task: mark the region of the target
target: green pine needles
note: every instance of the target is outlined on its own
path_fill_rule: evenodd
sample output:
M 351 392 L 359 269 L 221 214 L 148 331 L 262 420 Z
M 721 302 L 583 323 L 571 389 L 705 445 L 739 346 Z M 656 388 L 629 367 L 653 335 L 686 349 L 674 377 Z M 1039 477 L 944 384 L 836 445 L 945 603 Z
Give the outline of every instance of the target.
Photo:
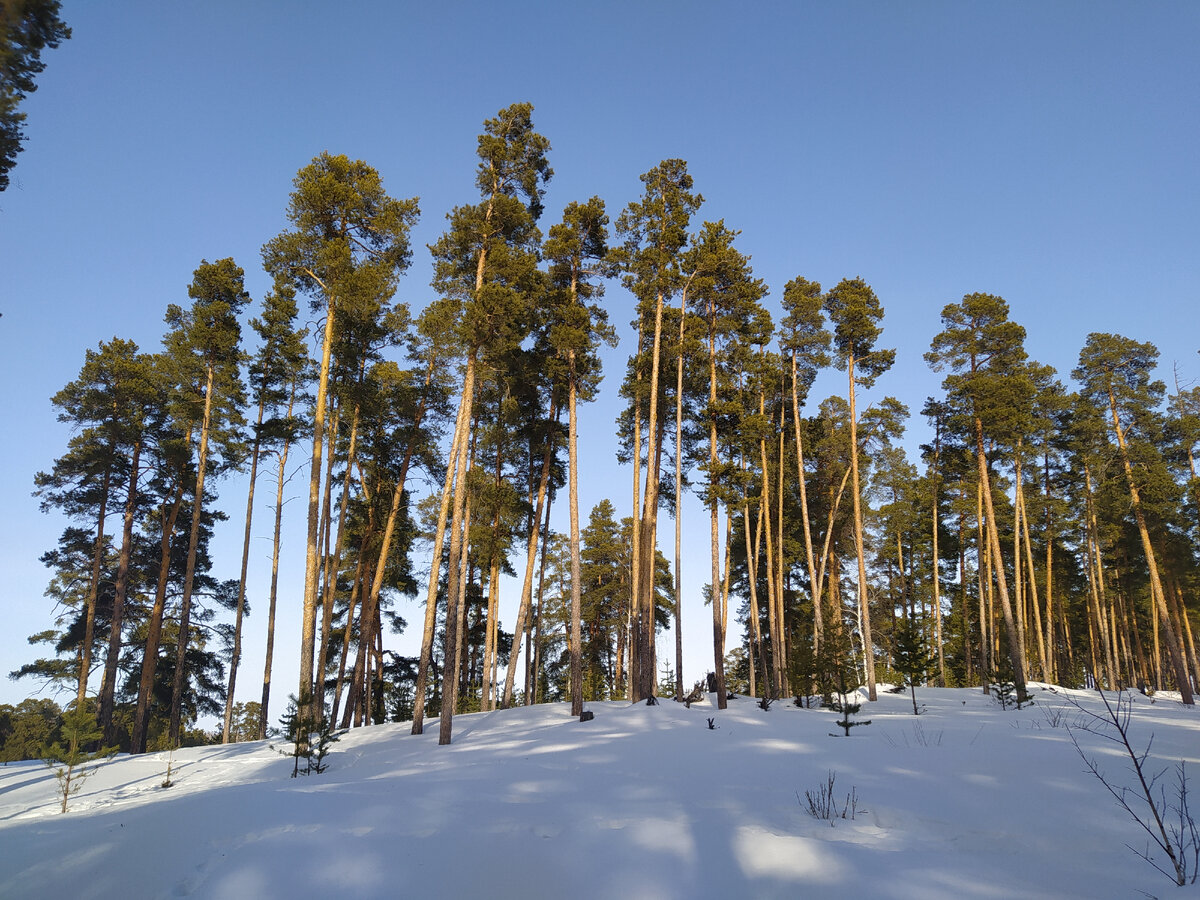
M 44 763 L 53 770 L 57 781 L 57 793 L 61 802 L 61 813 L 67 813 L 70 799 L 81 790 L 85 780 L 99 768 L 99 763 L 112 757 L 117 752 L 116 748 L 99 746 L 103 733 L 96 723 L 95 713 L 87 703 L 75 703 L 64 712 L 60 730 L 61 740 L 46 746 L 43 751 Z M 89 751 L 88 746 L 97 746 Z

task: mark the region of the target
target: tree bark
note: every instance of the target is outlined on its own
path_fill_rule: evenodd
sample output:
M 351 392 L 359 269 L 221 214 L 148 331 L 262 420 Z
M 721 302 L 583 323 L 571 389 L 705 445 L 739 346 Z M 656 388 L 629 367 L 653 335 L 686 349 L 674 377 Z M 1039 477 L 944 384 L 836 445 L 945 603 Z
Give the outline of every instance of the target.
M 312 718 L 316 614 L 318 600 L 320 551 L 319 545 L 322 467 L 325 439 L 325 421 L 336 308 L 335 298 L 327 291 L 326 319 L 313 418 L 312 457 L 309 484 L 308 521 L 299 672 L 298 715 Z
M 187 677 L 186 653 L 189 640 L 189 624 L 196 558 L 203 507 L 204 487 L 207 463 L 208 442 L 211 420 L 214 378 L 214 366 L 210 364 L 207 368 L 205 402 L 199 441 L 196 485 L 193 506 L 183 593 L 181 601 L 180 624 L 175 673 L 169 723 L 169 740 L 172 746 L 179 747 L 181 732 L 182 703 Z
M 237 670 L 240 663 L 242 627 L 251 535 L 254 497 L 261 441 L 260 435 L 265 411 L 265 374 L 264 384 L 260 393 L 255 430 L 255 436 L 252 446 L 251 463 L 244 531 L 243 547 L 235 621 L 233 650 L 229 665 L 229 676 L 222 731 L 222 744 L 229 743 L 235 692 Z
M 1009 654 L 1014 672 L 1014 684 L 1019 701 L 1024 702 L 1027 698 L 1023 639 L 1018 630 L 1008 592 L 993 504 L 984 446 L 981 420 L 977 417 L 975 421 L 977 469 L 988 525 L 987 532 L 993 566 L 1009 643 Z
M 861 507 L 861 487 L 859 474 L 855 387 L 855 360 L 852 352 L 847 358 L 847 368 L 849 375 L 849 417 L 851 444 L 851 463 L 856 552 L 858 567 L 858 598 L 862 628 L 862 639 L 864 654 L 864 663 L 869 701 L 877 701 L 877 696 L 874 663 L 874 654 L 867 591 L 865 556 Z
M 1126 443 L 1124 431 L 1121 427 L 1114 393 L 1110 388 L 1109 396 L 1113 427 L 1117 439 L 1124 472 L 1132 503 L 1136 523 L 1149 570 L 1154 606 L 1159 615 L 1170 661 L 1182 701 L 1186 705 L 1194 705 L 1193 692 L 1187 676 L 1187 670 L 1184 664 L 1179 642 L 1168 611 L 1155 553 L 1149 535 L 1141 503 L 1139 490 L 1135 481 Z
M 261 712 L 259 732 L 259 739 L 265 739 L 269 714 L 269 706 L 273 660 L 273 649 L 278 587 L 278 575 L 281 538 L 284 486 L 286 482 L 286 466 L 291 444 L 291 440 L 285 440 L 279 455 L 277 488 L 272 551 L 272 563 L 269 599 L 267 630 L 267 641 L 265 651 L 263 684 L 260 708 Z M 297 383 L 293 382 L 290 392 L 287 419 L 291 420 L 297 391 Z
M 537 490 L 536 505 L 527 546 L 526 563 L 514 635 L 514 645 L 506 673 L 501 704 L 502 708 L 510 708 L 512 704 L 516 669 L 519 658 L 519 637 L 528 631 L 534 572 L 536 566 L 538 541 L 542 531 L 542 519 L 546 506 L 547 489 L 553 455 L 553 443 L 548 434 Z M 549 417 L 557 422 L 557 413 L 552 399 Z M 529 689 L 526 685 L 527 703 Z
M 106 467 L 103 475 L 96 537 L 85 612 L 85 631 L 80 657 L 80 669 L 78 679 L 76 699 L 77 708 L 80 708 L 86 696 L 91 667 L 91 660 L 94 638 L 95 609 L 97 600 L 104 549 L 104 534 L 112 467 L 111 461 Z M 110 445 L 110 457 L 116 455 Z
M 146 749 L 151 705 L 165 610 L 165 601 L 170 572 L 170 550 L 178 514 L 182 504 L 185 486 L 181 477 L 168 512 L 165 502 L 162 511 L 162 530 L 160 544 L 160 566 L 155 595 L 147 628 L 146 644 L 143 656 L 133 734 L 131 738 L 131 753 L 143 753 Z
M 463 535 L 464 510 L 467 494 L 467 439 L 472 416 L 476 367 L 476 351 L 472 350 L 468 358 L 460 404 L 460 415 L 463 420 L 462 432 L 458 433 L 457 464 L 452 513 L 446 625 L 446 656 L 443 669 L 442 707 L 440 716 L 439 745 L 451 744 L 454 709 L 457 700 L 458 674 L 457 664 L 458 622 L 461 591 L 460 568 L 465 572 L 466 554 L 462 545 L 470 538 Z
M 98 714 L 98 722 L 107 745 L 116 745 L 117 735 L 112 720 L 115 704 L 115 691 L 119 658 L 122 644 L 122 622 L 125 603 L 127 597 L 131 562 L 133 526 L 138 498 L 138 489 L 141 442 L 139 439 L 132 448 L 127 496 L 124 513 L 122 539 L 114 595 L 104 679 L 101 691 Z

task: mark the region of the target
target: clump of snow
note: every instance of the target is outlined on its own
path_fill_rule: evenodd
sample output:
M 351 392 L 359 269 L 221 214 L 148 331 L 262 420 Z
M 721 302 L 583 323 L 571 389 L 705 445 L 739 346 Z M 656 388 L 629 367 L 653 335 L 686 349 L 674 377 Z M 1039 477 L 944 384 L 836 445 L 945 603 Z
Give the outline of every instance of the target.
M 415 738 L 404 724 L 354 730 L 335 745 L 324 775 L 291 779 L 292 762 L 264 742 L 180 750 L 174 755 L 172 788 L 162 789 L 168 755 L 121 756 L 103 765 L 61 816 L 52 774 L 40 761 L 0 766 L 0 897 L 117 897 L 290 898 L 331 894 L 344 897 L 441 897 L 704 898 L 708 897 L 1047 898 L 1137 897 L 1180 890 L 1124 846 L 1142 846 L 1142 835 L 1083 766 L 1064 727 L 1079 711 L 1060 712 L 1066 691 L 1031 684 L 1036 702 L 1023 710 L 1004 710 L 978 689 L 919 690 L 926 714 L 914 717 L 908 696 L 883 693 L 864 709 L 874 724 L 835 738 L 834 712 L 777 703 L 765 712 L 747 697 L 717 711 L 710 697 L 693 705 L 594 703 L 595 721 L 580 723 L 563 703 L 456 717 L 453 746 L 438 747 L 436 727 Z M 1154 760 L 1200 762 L 1200 714 L 1160 694 L 1155 702 L 1134 694 L 1131 734 L 1138 747 L 1153 739 Z M 839 790 L 856 792 L 858 815 L 831 824 L 808 815 L 803 794 L 825 783 L 832 770 Z M 1126 761 L 1094 734 L 1075 734 L 1117 784 L 1133 783 Z M 1101 709 L 1094 694 L 1069 692 L 1080 704 Z

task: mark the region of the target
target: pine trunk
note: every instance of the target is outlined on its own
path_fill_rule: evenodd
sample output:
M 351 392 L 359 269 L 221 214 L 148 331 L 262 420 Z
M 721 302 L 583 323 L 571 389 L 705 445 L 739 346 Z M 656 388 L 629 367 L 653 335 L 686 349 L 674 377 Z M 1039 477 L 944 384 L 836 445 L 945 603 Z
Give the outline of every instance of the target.
M 162 528 L 160 544 L 160 566 L 155 595 L 147 628 L 146 644 L 143 656 L 133 732 L 131 739 L 131 753 L 143 753 L 146 749 L 154 680 L 156 672 L 161 639 L 167 589 L 170 573 L 170 550 L 178 514 L 183 502 L 184 484 L 181 478 L 168 513 L 165 503 L 162 512 Z
M 197 473 L 180 616 L 180 624 L 175 673 L 170 713 L 168 738 L 172 746 L 179 746 L 181 735 L 181 723 L 182 703 L 187 680 L 186 653 L 189 641 L 190 614 L 196 559 L 203 508 L 204 487 L 207 464 L 208 441 L 211 422 L 214 367 L 209 364 L 207 372 L 204 410 L 199 441 Z
M 993 504 L 984 446 L 981 419 L 975 418 L 977 469 L 987 520 L 987 536 L 991 554 L 991 563 L 994 569 L 1009 646 L 1009 654 L 1013 670 L 1013 680 L 1019 701 L 1024 702 L 1028 696 L 1026 689 L 1026 669 L 1022 636 L 1019 632 L 1008 592 L 1001 551 L 998 529 Z
M 272 551 L 272 562 L 267 625 L 267 641 L 265 651 L 263 683 L 260 708 L 261 712 L 259 732 L 259 739 L 265 739 L 269 717 L 269 707 L 273 658 L 274 637 L 278 588 L 278 576 L 281 539 L 284 486 L 286 482 L 286 466 L 291 444 L 290 440 L 285 442 L 279 454 L 278 473 Z M 290 393 L 287 417 L 291 419 L 298 386 L 294 381 Z
M 1165 595 L 1160 576 L 1155 552 L 1151 543 L 1140 499 L 1140 493 L 1135 481 L 1123 430 L 1120 424 L 1115 397 L 1110 389 L 1109 395 L 1113 426 L 1116 435 L 1123 468 L 1142 545 L 1150 575 L 1153 603 L 1161 621 L 1162 632 L 1167 645 L 1168 656 L 1183 703 L 1189 706 L 1194 705 L 1194 699 L 1176 632 L 1167 608 Z
M 242 627 L 250 545 L 254 497 L 260 449 L 260 436 L 265 410 L 265 383 L 260 395 L 255 428 L 255 437 L 252 446 L 248 493 L 245 521 L 243 546 L 235 620 L 233 647 L 229 665 L 229 675 L 222 731 L 222 744 L 229 743 L 235 692 L 237 670 L 240 663 Z
M 311 718 L 313 711 L 314 666 L 316 619 L 319 587 L 320 561 L 320 540 L 322 463 L 325 444 L 325 423 L 336 308 L 335 300 L 330 296 L 327 303 L 326 318 L 313 419 L 313 436 L 308 498 L 308 522 L 298 690 L 298 716 Z
M 104 734 L 105 745 L 117 744 L 117 735 L 112 720 L 115 704 L 115 692 L 118 666 L 122 642 L 123 613 L 128 590 L 133 538 L 133 527 L 137 503 L 141 444 L 140 440 L 133 445 L 130 466 L 129 478 L 123 525 L 122 538 L 110 625 L 108 649 L 98 711 L 98 723 Z
M 98 593 L 104 550 L 104 535 L 108 498 L 111 481 L 111 463 L 105 469 L 102 481 L 100 504 L 97 520 L 97 533 L 94 548 L 85 613 L 85 630 L 80 656 L 80 668 L 78 678 L 76 700 L 77 708 L 82 704 L 86 696 L 91 667 L 91 661 L 94 639 L 95 610 Z M 110 446 L 110 457 L 114 454 Z
M 440 716 L 439 745 L 451 744 L 453 716 L 457 699 L 458 671 L 459 611 L 461 596 L 460 569 L 465 572 L 467 554 L 464 550 L 463 524 L 467 491 L 467 446 L 473 406 L 476 365 L 476 350 L 468 356 L 459 414 L 463 423 L 461 433 L 456 434 L 458 445 L 456 450 L 457 464 L 451 522 L 451 537 L 448 579 L 446 630 L 446 657 L 443 668 L 442 708 Z
M 577 378 L 575 353 L 573 349 L 569 352 L 568 419 L 569 499 L 571 594 L 570 608 L 571 614 L 570 633 L 571 681 L 571 715 L 577 717 L 583 714 L 583 702 L 581 627 L 581 567 L 578 486 L 577 417 Z
M 865 671 L 869 701 L 877 701 L 877 696 L 874 663 L 874 652 L 868 603 L 863 526 L 861 508 L 861 487 L 859 474 L 855 387 L 855 361 L 852 354 L 848 357 L 849 389 L 849 416 L 851 444 L 851 463 L 856 552 L 858 568 L 858 602 L 861 621 Z
M 516 669 L 519 658 L 519 638 L 529 630 L 533 577 L 536 564 L 538 543 L 542 528 L 541 522 L 546 506 L 547 489 L 553 455 L 553 441 L 548 436 L 537 489 L 536 503 L 527 546 L 527 557 L 514 634 L 514 645 L 506 673 L 501 704 L 502 708 L 510 708 L 512 704 Z M 557 413 L 552 398 L 549 417 L 557 421 Z M 529 688 L 526 684 L 525 693 L 528 702 Z

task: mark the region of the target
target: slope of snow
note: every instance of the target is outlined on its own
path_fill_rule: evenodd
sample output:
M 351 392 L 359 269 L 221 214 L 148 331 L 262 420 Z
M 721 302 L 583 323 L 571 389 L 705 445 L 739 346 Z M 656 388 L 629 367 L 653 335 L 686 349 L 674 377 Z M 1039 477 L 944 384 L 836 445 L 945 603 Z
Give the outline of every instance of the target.
M 291 761 L 265 742 L 189 749 L 174 754 L 174 787 L 162 789 L 167 755 L 122 756 L 102 765 L 60 815 L 53 775 L 41 762 L 0 767 L 0 897 L 120 897 L 291 898 L 336 893 L 338 897 L 703 898 L 707 897 L 1082 898 L 1198 895 L 1197 887 L 1181 891 L 1124 846 L 1145 847 L 1144 836 L 1083 767 L 1065 729 L 1051 723 L 1067 694 L 1098 710 L 1095 695 L 1037 688 L 1033 707 L 1004 711 L 977 690 L 918 690 L 927 713 L 914 718 L 908 695 L 882 694 L 859 715 L 873 723 L 836 738 L 833 712 L 776 703 L 766 712 L 744 697 L 720 712 L 711 705 L 590 703 L 596 720 L 581 724 L 560 704 L 456 717 L 453 746 L 437 747 L 436 722 L 417 738 L 402 724 L 351 731 L 333 746 L 326 774 L 290 779 Z M 1135 695 L 1131 733 L 1139 749 L 1153 736 L 1153 757 L 1161 767 L 1181 759 L 1200 763 L 1200 714 L 1162 696 L 1156 703 Z M 859 815 L 830 824 L 807 815 L 803 794 L 823 784 L 833 769 L 839 802 L 855 788 Z M 1075 732 L 1114 782 L 1132 784 L 1127 763 L 1100 737 Z

